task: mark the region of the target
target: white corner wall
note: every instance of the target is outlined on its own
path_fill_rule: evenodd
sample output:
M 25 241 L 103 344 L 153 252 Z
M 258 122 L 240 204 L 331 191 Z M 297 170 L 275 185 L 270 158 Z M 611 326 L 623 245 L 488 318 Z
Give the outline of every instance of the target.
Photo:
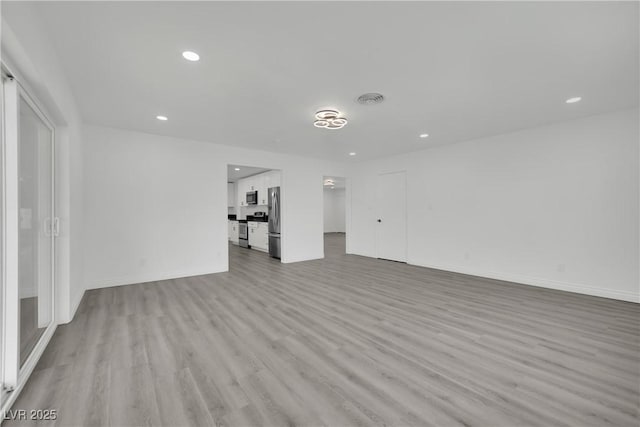
M 375 257 L 375 188 L 371 185 L 378 173 L 400 170 L 407 170 L 408 263 L 417 265 L 557 289 L 636 302 L 640 302 L 639 203 L 639 111 L 635 109 L 597 116 L 425 150 L 420 152 L 359 164 L 352 173 L 351 228 L 347 237 L 349 253 Z
M 345 220 L 346 216 L 345 209 L 345 188 L 336 188 L 332 189 L 328 188 L 324 188 L 324 205 L 323 209 L 324 213 L 324 233 L 337 232 L 345 232 Z
M 85 216 L 84 257 L 85 281 L 88 289 L 226 271 L 228 267 L 227 188 L 227 164 L 236 164 L 282 170 L 282 262 L 293 262 L 324 257 L 322 215 L 322 175 L 344 173 L 342 165 L 309 158 L 235 148 L 206 142 L 192 141 L 109 128 L 85 126 L 84 211 Z

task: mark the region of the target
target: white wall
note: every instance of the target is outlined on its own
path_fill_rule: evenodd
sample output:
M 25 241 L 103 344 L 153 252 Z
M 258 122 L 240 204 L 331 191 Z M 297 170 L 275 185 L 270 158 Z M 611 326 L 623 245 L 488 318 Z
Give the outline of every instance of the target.
M 412 264 L 552 288 L 639 302 L 639 158 L 638 109 L 597 116 L 435 148 L 382 160 L 359 164 L 352 173 L 351 227 L 347 236 L 349 253 L 375 256 L 375 179 L 377 173 L 399 170 L 407 170 L 408 261 Z
M 2 2 L 2 61 L 9 66 L 29 92 L 35 96 L 56 126 L 56 205 L 57 215 L 60 219 L 60 234 L 56 243 L 57 256 L 56 269 L 56 318 L 59 324 L 69 322 L 72 318 L 84 292 L 82 262 L 82 232 L 83 224 L 82 201 L 82 147 L 81 118 L 63 69 L 47 36 L 44 32 L 38 13 L 30 2 Z
M 331 189 L 325 187 L 323 191 L 324 193 L 324 233 L 335 232 L 345 232 L 345 219 L 346 215 L 345 210 L 345 188 L 337 188 Z
M 88 288 L 94 288 L 224 271 L 228 270 L 227 201 L 227 164 L 239 164 L 282 170 L 282 262 L 293 262 L 323 257 L 322 196 L 322 175 L 343 174 L 343 165 L 308 158 L 257 151 L 102 127 L 85 126 L 84 212 L 86 228 L 84 244 L 85 281 Z

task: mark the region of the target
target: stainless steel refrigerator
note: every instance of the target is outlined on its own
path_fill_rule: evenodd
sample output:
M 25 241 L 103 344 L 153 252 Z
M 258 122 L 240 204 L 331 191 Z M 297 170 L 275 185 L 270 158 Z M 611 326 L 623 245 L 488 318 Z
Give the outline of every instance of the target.
M 268 189 L 268 221 L 269 243 L 269 253 L 271 257 L 281 259 L 281 216 L 280 193 L 280 187 L 273 187 Z

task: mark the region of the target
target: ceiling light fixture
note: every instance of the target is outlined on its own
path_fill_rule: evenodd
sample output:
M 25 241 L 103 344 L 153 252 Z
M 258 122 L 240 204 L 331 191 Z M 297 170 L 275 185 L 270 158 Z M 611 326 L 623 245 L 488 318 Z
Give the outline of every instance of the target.
M 357 154 L 355 152 L 351 152 L 350 151 L 349 156 L 354 156 Z
M 184 51 L 182 54 L 182 55 L 186 60 L 193 61 L 199 61 L 200 57 L 197 53 L 190 51 Z
M 335 110 L 320 110 L 315 115 L 316 121 L 314 122 L 314 126 L 319 128 L 330 129 L 340 129 L 347 124 L 347 119 L 343 117 L 339 117 L 340 113 Z
M 429 135 L 425 133 L 421 134 L 420 133 L 419 137 L 425 139 L 423 138 L 427 138 Z
M 240 171 L 240 168 L 236 168 L 233 170 L 237 171 Z
M 158 115 L 157 117 L 156 115 L 157 120 L 163 121 L 167 121 L 168 119 L 167 117 L 162 115 Z
M 580 97 L 574 97 L 567 99 L 565 102 L 569 104 L 576 103 L 580 101 L 581 101 L 582 98 Z

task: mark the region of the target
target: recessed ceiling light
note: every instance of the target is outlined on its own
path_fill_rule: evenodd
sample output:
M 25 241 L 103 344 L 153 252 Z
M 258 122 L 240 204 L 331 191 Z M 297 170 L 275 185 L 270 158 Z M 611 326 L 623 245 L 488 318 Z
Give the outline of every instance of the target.
M 427 138 L 429 135 L 425 133 L 421 134 L 418 136 L 421 138 Z
M 190 61 L 197 61 L 201 58 L 200 57 L 197 53 L 190 51 L 184 51 L 182 54 L 182 56 L 186 59 Z
M 356 152 L 350 152 L 349 155 L 351 156 L 355 156 L 356 154 Z
M 235 168 L 235 171 L 240 171 L 240 168 Z
M 159 115 L 155 117 L 158 118 L 156 119 L 162 121 L 166 121 L 169 119 L 165 116 Z
M 577 103 L 577 102 L 581 101 L 582 98 L 580 97 L 574 97 L 567 99 L 565 102 L 569 104 L 573 103 Z

